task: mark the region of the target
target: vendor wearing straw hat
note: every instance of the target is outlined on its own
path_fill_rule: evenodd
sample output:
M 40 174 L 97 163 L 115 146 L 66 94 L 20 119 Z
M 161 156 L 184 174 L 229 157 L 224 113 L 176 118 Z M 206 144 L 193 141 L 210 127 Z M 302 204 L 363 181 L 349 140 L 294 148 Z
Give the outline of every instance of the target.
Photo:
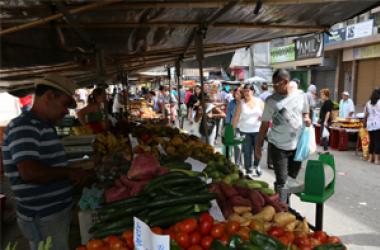
M 352 100 L 351 98 L 350 100 L 350 95 L 348 91 L 344 91 L 342 94 L 342 98 L 339 104 L 339 118 L 348 118 L 353 117 L 355 110 L 354 104 Z
M 45 240 L 48 236 L 52 237 L 53 245 L 52 249 L 69 249 L 68 240 L 71 217 L 71 208 L 73 203 L 72 194 L 72 184 L 83 184 L 87 178 L 87 173 L 81 169 L 68 168 L 68 159 L 54 127 L 68 112 L 68 109 L 76 108 L 76 103 L 73 97 L 76 86 L 71 80 L 56 74 L 51 74 L 35 83 L 35 97 L 32 109 L 23 113 L 11 121 L 5 131 L 3 147 L 3 161 L 5 168 L 5 175 L 9 178 L 12 190 L 16 199 L 18 224 L 25 238 L 29 240 L 31 249 L 37 249 L 40 241 Z

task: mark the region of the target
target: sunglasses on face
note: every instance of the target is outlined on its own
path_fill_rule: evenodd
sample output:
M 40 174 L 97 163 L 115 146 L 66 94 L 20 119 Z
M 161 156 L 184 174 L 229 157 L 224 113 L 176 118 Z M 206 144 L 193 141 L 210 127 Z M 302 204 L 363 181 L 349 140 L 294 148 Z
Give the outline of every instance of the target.
M 281 80 L 275 83 L 273 83 L 273 86 L 278 86 L 284 83 L 285 81 L 286 80 Z

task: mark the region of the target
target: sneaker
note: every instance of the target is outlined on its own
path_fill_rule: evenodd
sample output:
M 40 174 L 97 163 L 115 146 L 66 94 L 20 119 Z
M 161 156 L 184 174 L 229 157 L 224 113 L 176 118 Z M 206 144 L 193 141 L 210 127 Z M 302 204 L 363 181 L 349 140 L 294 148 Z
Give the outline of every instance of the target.
M 285 186 L 288 191 L 288 193 L 299 193 L 303 191 L 304 189 L 304 183 L 299 182 L 295 179 L 290 177 L 289 176 L 287 182 Z
M 259 177 L 263 174 L 262 173 L 260 166 L 257 166 L 255 170 L 257 176 Z

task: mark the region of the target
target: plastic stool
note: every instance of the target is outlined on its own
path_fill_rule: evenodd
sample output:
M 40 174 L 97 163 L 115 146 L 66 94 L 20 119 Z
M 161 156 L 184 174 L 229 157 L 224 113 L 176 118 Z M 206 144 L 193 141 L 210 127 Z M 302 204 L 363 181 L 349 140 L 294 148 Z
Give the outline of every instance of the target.
M 233 147 L 241 144 L 244 143 L 244 138 L 235 137 L 235 134 L 234 129 L 231 124 L 226 124 L 225 127 L 224 135 L 222 139 L 222 143 L 224 144 L 225 148 L 225 155 L 227 159 L 230 159 L 230 149 Z
M 296 194 L 303 202 L 316 203 L 315 227 L 317 231 L 323 230 L 323 214 L 324 202 L 328 199 L 334 194 L 335 188 L 335 184 L 336 172 L 334 158 L 331 154 L 322 154 L 319 156 L 319 160 L 309 160 L 307 163 L 305 177 L 304 187 L 304 191 Z M 329 185 L 325 188 L 325 177 L 324 164 L 327 165 L 333 169 L 333 179 Z

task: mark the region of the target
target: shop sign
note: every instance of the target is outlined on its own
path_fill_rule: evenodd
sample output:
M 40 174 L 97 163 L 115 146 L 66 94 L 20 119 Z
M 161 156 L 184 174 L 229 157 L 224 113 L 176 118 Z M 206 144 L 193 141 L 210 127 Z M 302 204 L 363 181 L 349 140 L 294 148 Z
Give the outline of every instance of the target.
M 371 58 L 380 57 L 380 44 L 376 44 L 374 45 L 373 45 L 365 47 L 354 48 L 353 53 L 354 60 L 355 59 L 362 59 Z
M 296 40 L 296 59 L 299 60 L 303 59 L 320 57 L 322 56 L 323 48 L 323 43 L 322 34 L 316 34 L 316 35 L 304 37 L 300 38 Z
M 347 26 L 346 37 L 347 41 L 348 40 L 365 37 L 367 36 L 371 36 L 373 32 L 373 19 L 371 19 L 371 20 Z
M 344 41 L 346 38 L 346 28 L 339 28 L 341 29 L 337 29 L 330 31 L 330 36 L 326 34 L 324 34 L 324 45 L 333 44 Z
M 284 46 L 279 47 L 271 48 L 271 62 L 272 64 L 277 63 L 292 61 L 295 61 L 295 45 L 293 42 L 292 44 Z

